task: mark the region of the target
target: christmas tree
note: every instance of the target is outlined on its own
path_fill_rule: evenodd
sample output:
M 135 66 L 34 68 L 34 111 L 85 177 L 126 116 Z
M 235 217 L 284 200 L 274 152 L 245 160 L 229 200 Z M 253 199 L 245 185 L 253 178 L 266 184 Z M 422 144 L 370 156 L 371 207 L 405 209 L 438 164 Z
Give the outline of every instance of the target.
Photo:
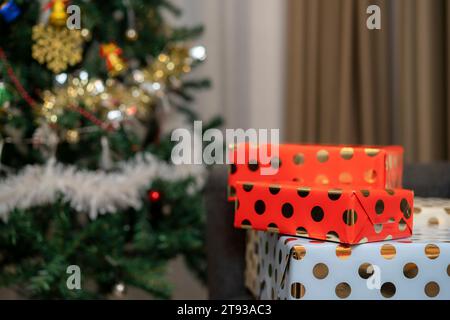
M 103 298 L 114 292 L 120 293 L 129 285 L 142 288 L 157 298 L 170 298 L 170 285 L 163 276 L 167 262 L 176 256 L 183 255 L 189 266 L 199 277 L 203 277 L 205 267 L 203 237 L 204 212 L 201 195 L 206 169 L 198 166 L 174 166 L 170 160 L 173 143 L 170 139 L 170 132 L 173 127 L 187 125 L 197 118 L 191 107 L 194 90 L 208 87 L 208 79 L 194 79 L 187 74 L 205 59 L 205 47 L 194 46 L 192 40 L 201 35 L 203 27 L 173 28 L 164 20 L 165 14 L 180 15 L 179 10 L 166 0 L 54 1 L 9 0 L 4 2 L 0 10 L 0 287 L 16 288 L 24 296 L 34 298 Z M 81 274 L 81 280 L 70 279 L 73 269 Z

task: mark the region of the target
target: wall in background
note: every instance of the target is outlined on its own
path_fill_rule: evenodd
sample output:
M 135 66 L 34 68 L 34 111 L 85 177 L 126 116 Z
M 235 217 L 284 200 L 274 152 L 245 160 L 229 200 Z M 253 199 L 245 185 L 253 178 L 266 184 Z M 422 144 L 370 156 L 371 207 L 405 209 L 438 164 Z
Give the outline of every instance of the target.
M 207 119 L 217 114 L 221 114 L 225 118 L 227 128 L 282 128 L 284 99 L 285 31 L 285 16 L 286 0 L 174 0 L 173 3 L 181 8 L 184 14 L 182 19 L 172 21 L 176 25 L 193 25 L 201 23 L 205 25 L 206 31 L 203 37 L 198 42 L 207 46 L 208 60 L 193 74 L 210 77 L 213 83 L 213 88 L 198 95 L 197 107 L 199 112 Z
M 194 72 L 194 77 L 205 76 L 212 80 L 213 87 L 198 94 L 195 108 L 205 120 L 220 114 L 225 119 L 225 128 L 282 128 L 284 101 L 285 14 L 286 0 L 173 0 L 173 3 L 183 10 L 182 19 L 174 19 L 170 22 L 175 25 L 189 25 L 204 24 L 206 33 L 197 43 L 207 46 L 208 60 Z M 177 261 L 177 271 L 173 273 L 173 264 L 170 270 L 171 280 L 177 289 L 174 298 L 203 299 L 206 295 L 205 290 L 187 270 L 183 263 Z

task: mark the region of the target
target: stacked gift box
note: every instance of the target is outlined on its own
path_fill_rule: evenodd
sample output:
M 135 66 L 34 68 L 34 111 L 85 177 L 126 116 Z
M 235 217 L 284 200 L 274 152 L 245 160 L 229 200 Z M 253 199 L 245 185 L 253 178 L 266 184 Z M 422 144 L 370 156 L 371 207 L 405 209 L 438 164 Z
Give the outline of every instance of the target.
M 438 199 L 417 199 L 413 208 L 413 191 L 402 189 L 402 161 L 403 151 L 401 147 L 366 147 L 298 145 L 280 145 L 275 156 L 266 156 L 267 151 L 277 146 L 263 146 L 263 152 L 258 151 L 261 147 L 242 143 L 231 148 L 230 155 L 232 163 L 229 178 L 229 200 L 235 202 L 235 227 L 249 229 L 246 253 L 246 285 L 256 298 L 271 299 L 450 299 L 450 262 L 449 201 Z M 420 222 L 414 230 L 413 237 L 413 218 Z

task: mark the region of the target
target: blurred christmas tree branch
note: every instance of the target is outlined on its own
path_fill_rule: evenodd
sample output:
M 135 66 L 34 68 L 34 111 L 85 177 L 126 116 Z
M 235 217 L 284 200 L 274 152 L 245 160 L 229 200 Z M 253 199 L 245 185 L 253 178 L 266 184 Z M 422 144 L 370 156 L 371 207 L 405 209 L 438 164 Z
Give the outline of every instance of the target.
M 203 26 L 173 28 L 165 22 L 166 11 L 178 18 L 182 11 L 167 0 L 74 0 L 69 3 L 80 8 L 81 29 L 67 28 L 67 3 L 61 0 L 47 1 L 7 0 L 0 10 L 0 47 L 3 53 L 0 63 L 0 215 L 0 286 L 13 288 L 26 297 L 56 299 L 81 299 L 119 297 L 126 293 L 127 286 L 136 286 L 150 293 L 154 298 L 170 298 L 172 286 L 165 277 L 167 262 L 181 254 L 193 272 L 204 281 L 206 265 L 204 242 L 205 211 L 202 196 L 205 171 L 173 166 L 170 161 L 173 144 L 167 131 L 163 131 L 168 120 L 186 116 L 179 126 L 189 128 L 199 117 L 192 107 L 196 90 L 210 88 L 210 80 L 185 77 L 206 59 L 206 49 L 197 42 L 203 31 Z M 68 266 L 79 266 L 81 274 L 81 290 L 68 287 Z M 221 118 L 214 118 L 206 127 L 221 126 Z

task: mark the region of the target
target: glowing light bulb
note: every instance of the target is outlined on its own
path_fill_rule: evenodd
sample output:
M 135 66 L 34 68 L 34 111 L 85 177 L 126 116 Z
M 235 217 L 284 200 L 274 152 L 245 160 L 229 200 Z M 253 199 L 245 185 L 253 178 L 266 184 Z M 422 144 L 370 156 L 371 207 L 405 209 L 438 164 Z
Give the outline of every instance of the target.
M 55 80 L 60 84 L 64 84 L 66 81 L 68 77 L 66 73 L 61 73 L 55 76 Z
M 191 57 L 192 58 L 196 60 L 203 61 L 207 58 L 206 49 L 204 46 L 199 45 L 191 48 L 190 47 L 189 54 Z

